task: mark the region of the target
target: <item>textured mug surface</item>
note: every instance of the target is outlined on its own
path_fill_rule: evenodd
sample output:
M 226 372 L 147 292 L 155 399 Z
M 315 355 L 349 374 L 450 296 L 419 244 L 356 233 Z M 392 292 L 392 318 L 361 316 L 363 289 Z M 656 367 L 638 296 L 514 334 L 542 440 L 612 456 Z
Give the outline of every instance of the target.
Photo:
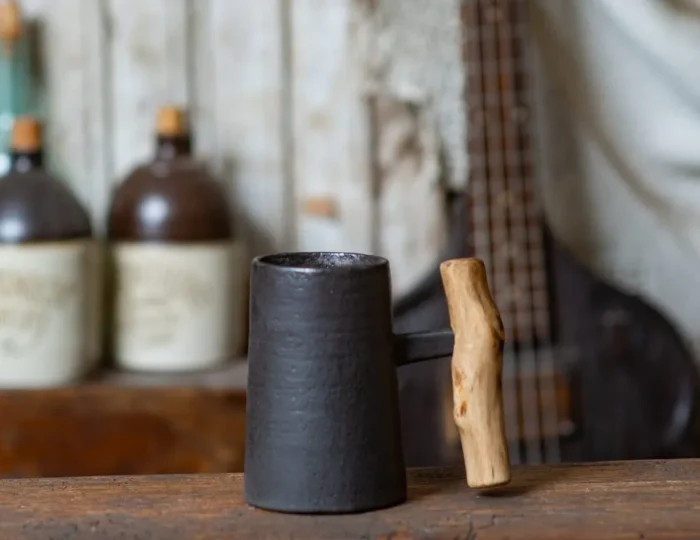
M 349 253 L 284 253 L 255 258 L 251 272 L 250 322 L 245 471 L 245 494 L 248 504 L 265 509 L 298 513 L 336 513 L 366 511 L 402 503 L 406 498 L 406 479 L 400 428 L 397 375 L 397 354 L 411 354 L 392 333 L 390 272 L 388 262 L 381 257 Z M 436 357 L 419 346 L 413 348 L 413 356 Z

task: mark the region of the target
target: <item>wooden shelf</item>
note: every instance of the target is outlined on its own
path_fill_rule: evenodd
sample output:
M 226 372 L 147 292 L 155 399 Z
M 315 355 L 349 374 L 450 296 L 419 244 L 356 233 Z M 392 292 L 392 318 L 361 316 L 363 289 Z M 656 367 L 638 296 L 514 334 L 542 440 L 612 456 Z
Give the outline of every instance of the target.
M 239 358 L 220 368 L 206 371 L 178 374 L 129 372 L 110 369 L 99 371 L 89 377 L 81 386 L 98 384 L 114 386 L 153 387 L 190 387 L 214 389 L 235 389 L 244 390 L 246 385 L 248 364 L 245 358 Z
M 97 373 L 83 383 L 63 388 L 0 390 L 0 477 L 42 477 L 100 475 L 235 472 L 243 469 L 245 425 L 245 389 L 247 366 L 243 360 L 213 371 L 180 375 L 141 374 L 107 371 Z

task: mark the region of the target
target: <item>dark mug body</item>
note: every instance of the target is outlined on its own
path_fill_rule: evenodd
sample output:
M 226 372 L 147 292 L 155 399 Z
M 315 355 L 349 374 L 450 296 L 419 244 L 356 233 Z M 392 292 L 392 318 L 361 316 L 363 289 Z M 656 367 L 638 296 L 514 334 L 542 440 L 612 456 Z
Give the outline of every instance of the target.
M 426 341 L 393 336 L 392 326 L 390 264 L 381 257 L 348 253 L 283 253 L 255 258 L 252 262 L 245 470 L 245 498 L 250 505 L 270 510 L 300 513 L 337 513 L 367 511 L 395 505 L 406 500 L 406 479 L 400 428 L 397 375 L 397 353 L 406 362 L 436 356 Z M 451 343 L 443 339 L 442 356 L 451 353 Z

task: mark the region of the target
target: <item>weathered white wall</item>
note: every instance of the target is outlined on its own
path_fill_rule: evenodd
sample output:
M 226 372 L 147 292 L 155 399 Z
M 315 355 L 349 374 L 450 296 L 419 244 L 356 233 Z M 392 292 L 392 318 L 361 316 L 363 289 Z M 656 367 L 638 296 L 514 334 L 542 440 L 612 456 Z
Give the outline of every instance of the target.
M 380 253 L 391 258 L 396 293 L 406 291 L 435 265 L 446 236 L 444 193 L 446 185 L 462 185 L 466 179 L 465 126 L 461 118 L 462 78 L 458 0 L 439 0 L 427 8 L 421 0 L 22 0 L 21 5 L 40 31 L 47 112 L 48 148 L 55 166 L 92 212 L 96 226 L 102 229 L 112 187 L 139 161 L 149 158 L 153 147 L 154 113 L 160 104 L 173 102 L 190 107 L 198 151 L 229 189 L 239 229 L 247 239 L 252 254 L 285 249 L 351 250 Z M 447 167 L 439 165 L 439 152 L 445 153 Z
M 690 9 L 696 0 L 660 0 L 564 2 L 560 0 L 533 0 L 531 14 L 540 68 L 538 80 L 538 119 L 542 132 L 542 190 L 548 221 L 563 242 L 594 271 L 618 286 L 637 294 L 662 311 L 691 344 L 700 361 L 700 303 L 695 292 L 700 288 L 700 183 L 700 54 L 700 10 Z
M 49 149 L 58 170 L 92 212 L 96 228 L 102 229 L 112 187 L 139 161 L 148 158 L 153 148 L 154 113 L 160 104 L 174 102 L 190 107 L 198 152 L 228 187 L 239 227 L 254 254 L 275 250 L 298 249 L 354 250 L 384 254 L 391 260 L 395 292 L 406 292 L 436 264 L 446 240 L 445 189 L 464 187 L 467 177 L 467 134 L 460 0 L 107 0 L 20 0 L 26 14 L 39 29 Z M 688 278 L 671 287 L 668 278 L 684 255 L 658 256 L 648 249 L 648 235 L 617 220 L 615 209 L 605 214 L 611 187 L 602 186 L 594 205 L 583 205 L 590 182 L 563 179 L 544 192 L 551 226 L 584 261 L 603 276 L 651 298 L 668 313 L 700 350 L 700 338 L 692 323 L 697 317 L 696 301 L 686 293 Z M 541 92 L 539 107 L 552 111 L 562 104 Z M 539 0 L 540 4 L 566 8 L 556 0 Z M 572 41 L 574 28 L 569 23 L 567 38 Z M 623 233 L 626 241 L 610 244 Z M 694 266 L 684 265 L 685 273 L 692 274 Z M 554 113 L 563 122 L 568 114 Z

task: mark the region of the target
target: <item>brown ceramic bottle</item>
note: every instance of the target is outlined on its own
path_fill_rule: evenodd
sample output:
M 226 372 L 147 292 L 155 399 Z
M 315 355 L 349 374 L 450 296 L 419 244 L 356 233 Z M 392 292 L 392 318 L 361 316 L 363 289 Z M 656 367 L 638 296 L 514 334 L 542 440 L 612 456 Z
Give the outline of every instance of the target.
M 10 149 L 10 170 L 0 181 L 0 385 L 7 387 L 26 387 L 59 385 L 75 381 L 89 369 L 98 356 L 98 293 L 94 265 L 97 261 L 88 213 L 63 183 L 50 175 L 43 167 L 43 154 L 40 124 L 33 118 L 26 117 L 17 119 L 12 131 Z
M 115 275 L 114 357 L 119 366 L 132 370 L 177 372 L 211 368 L 233 357 L 241 346 L 244 291 L 242 281 L 244 267 L 240 245 L 235 241 L 225 192 L 204 167 L 190 156 L 191 138 L 182 109 L 164 106 L 158 113 L 155 157 L 151 162 L 137 167 L 115 191 L 109 215 L 108 234 L 112 244 Z

